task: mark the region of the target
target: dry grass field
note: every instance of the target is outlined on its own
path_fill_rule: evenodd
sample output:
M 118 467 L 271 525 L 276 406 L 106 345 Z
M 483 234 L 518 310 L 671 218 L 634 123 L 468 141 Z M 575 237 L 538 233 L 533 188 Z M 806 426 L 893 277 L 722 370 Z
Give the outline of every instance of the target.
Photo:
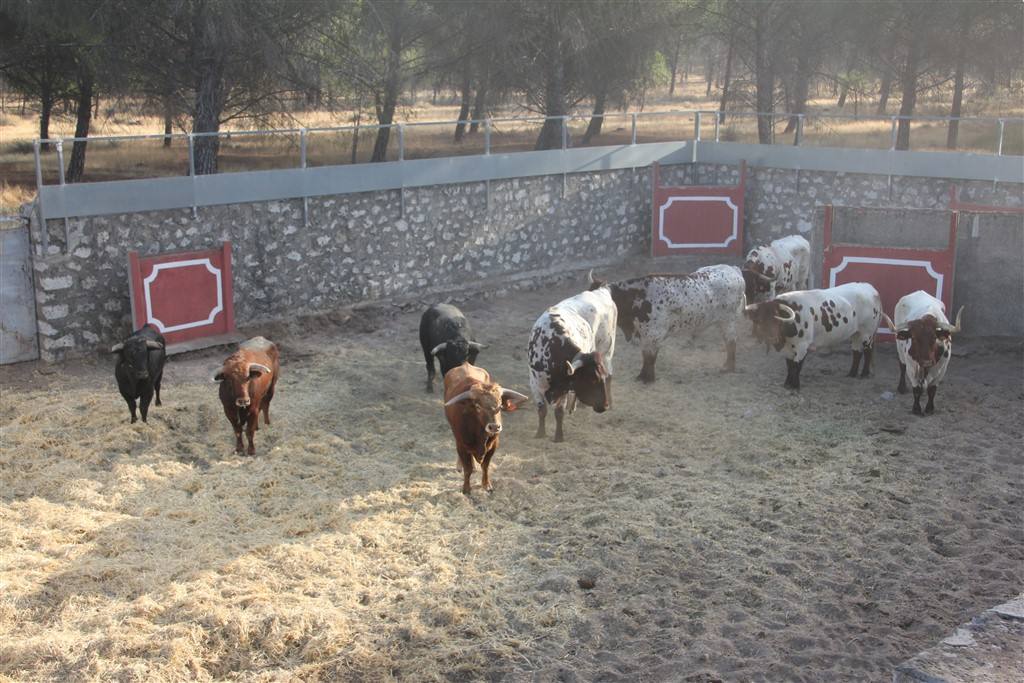
M 537 416 L 528 408 L 509 416 L 492 473 L 496 491 L 462 496 L 451 436 L 437 395 L 423 394 L 425 372 L 417 343 L 418 308 L 384 307 L 252 329 L 280 342 L 284 367 L 269 427 L 260 427 L 255 458 L 237 456 L 210 377 L 227 351 L 218 349 L 173 358 L 165 371 L 163 407 L 152 408 L 149 424 L 130 425 L 108 359 L 0 368 L 0 677 L 6 680 L 551 681 L 888 680 L 891 666 L 944 636 L 971 615 L 1018 593 L 1024 579 L 1021 348 L 965 343 L 937 397 L 937 414 L 924 420 L 911 415 L 909 398 L 883 399 L 896 383 L 896 358 L 884 348 L 874 378 L 847 379 L 848 354 L 816 355 L 808 361 L 800 394 L 783 390 L 784 362 L 748 341 L 741 345 L 737 374 L 723 374 L 719 340 L 676 341 L 659 358 L 659 382 L 649 388 L 634 381 L 640 353 L 619 336 L 613 409 L 602 416 L 584 409 L 567 418 L 567 443 L 533 439 Z M 531 323 L 547 305 L 582 288 L 569 282 L 543 290 L 469 301 L 463 306 L 488 348 L 479 359 L 504 384 L 527 392 L 525 346 Z M 619 277 L 649 267 L 641 264 L 607 273 Z
M 187 144 L 181 138 L 165 149 L 161 140 L 95 141 L 89 145 L 85 181 L 181 175 L 188 171 Z M 811 101 L 802 144 L 813 146 L 887 149 L 890 144 L 890 120 L 872 116 L 873 105 L 848 103 L 842 112 L 836 110 L 833 98 L 823 98 Z M 0 211 L 12 211 L 34 196 L 35 176 L 31 141 L 38 135 L 38 122 L 32 111 L 22 115 L 9 105 L 0 118 Z M 717 110 L 717 101 L 704 95 L 704 82 L 693 78 L 672 97 L 662 92 L 648 99 L 638 123 L 638 142 L 693 139 L 694 115 L 666 113 L 676 110 Z M 219 167 L 225 171 L 256 170 L 297 167 L 299 163 L 299 137 L 297 133 L 255 137 L 241 133 L 223 141 Z M 363 128 L 355 141 L 353 132 L 313 132 L 308 141 L 308 163 L 314 166 L 352 163 L 353 157 L 359 162 L 369 161 L 376 130 Z M 457 145 L 452 139 L 454 126 L 447 124 L 406 128 L 405 155 L 408 159 L 483 153 L 483 133 L 473 134 Z M 93 123 L 93 136 L 162 134 L 161 118 L 106 108 Z M 526 123 L 496 122 L 491 145 L 495 153 L 531 150 L 541 126 L 540 121 Z M 276 128 L 323 128 L 352 125 L 353 111 L 299 111 L 280 115 Z M 1004 94 L 992 99 L 972 98 L 969 93 L 965 106 L 965 116 L 1022 116 L 1024 104 L 1019 96 Z M 997 148 L 998 126 L 990 122 L 962 122 L 958 146 L 965 151 L 993 153 Z M 406 122 L 452 121 L 458 117 L 458 107 L 450 104 L 433 105 L 421 94 L 416 103 L 406 103 L 397 119 Z M 947 129 L 945 123 L 922 121 L 913 123 L 912 148 L 916 150 L 945 150 Z M 590 141 L 590 145 L 628 144 L 632 125 L 624 113 L 609 113 L 603 133 Z M 724 141 L 757 142 L 756 119 L 748 115 L 728 118 L 719 133 Z M 1004 141 L 1005 154 L 1024 154 L 1024 124 L 1009 123 Z M 948 112 L 948 93 L 938 93 L 919 102 L 920 115 L 943 115 Z M 51 123 L 51 137 L 73 136 L 74 117 L 57 115 Z M 57 153 L 50 151 L 43 158 L 44 183 L 58 182 Z M 580 145 L 587 124 L 585 108 L 570 125 L 571 144 Z M 518 107 L 509 106 L 492 113 L 497 118 L 534 116 Z M 778 144 L 792 144 L 792 133 L 783 135 L 786 120 L 778 119 L 775 125 Z M 704 136 L 712 137 L 713 124 L 705 120 Z M 857 121 L 835 118 L 838 114 L 863 116 Z M 390 144 L 390 158 L 397 158 L 397 141 Z M 898 102 L 893 101 L 888 109 L 898 111 Z

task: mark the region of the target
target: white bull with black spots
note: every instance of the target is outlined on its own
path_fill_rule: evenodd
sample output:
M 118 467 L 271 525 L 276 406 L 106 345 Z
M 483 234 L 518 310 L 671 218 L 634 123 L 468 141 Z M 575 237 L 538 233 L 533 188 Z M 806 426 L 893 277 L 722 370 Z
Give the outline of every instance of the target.
M 746 285 L 745 293 L 749 304 L 770 300 L 785 292 L 810 289 L 810 245 L 806 239 L 795 234 L 772 241 L 769 245 L 758 246 L 750 251 L 742 268 L 743 275 Z
M 748 305 L 745 312 L 753 323 L 754 336 L 785 354 L 787 363 L 786 387 L 800 389 L 800 372 L 808 351 L 849 343 L 853 353 L 852 365 L 848 376 L 856 378 L 862 355 L 865 363 L 859 377 L 866 378 L 870 374 L 875 336 L 882 314 L 881 301 L 877 290 L 869 283 L 849 283 L 831 288 L 792 292 L 780 295 L 771 301 Z
M 564 441 L 563 422 L 566 405 L 572 413 L 577 398 L 600 414 L 611 407 L 611 383 L 617 313 L 608 287 L 601 287 L 566 299 L 545 311 L 534 324 L 528 346 L 531 390 L 538 409 L 538 438 L 544 437 L 547 406 L 554 405 L 556 422 L 555 442 Z
M 723 336 L 726 348 L 726 371 L 735 371 L 735 354 L 738 324 L 742 319 L 745 305 L 744 280 L 739 268 L 725 265 L 703 267 L 691 274 L 655 274 L 607 284 L 618 311 L 618 324 L 627 341 L 636 341 L 642 350 L 643 364 L 637 379 L 646 383 L 655 382 L 655 364 L 661 344 L 672 335 L 688 335 L 692 337 L 709 328 L 716 328 Z M 590 276 L 593 289 L 605 285 Z
M 951 324 L 946 316 L 944 303 L 920 289 L 901 298 L 895 307 L 893 320 L 885 319 L 897 337 L 896 345 L 900 364 L 900 375 L 897 389 L 898 393 L 906 393 L 908 378 L 913 389 L 914 401 L 912 412 L 917 415 L 927 415 L 934 413 L 934 398 L 938 387 L 946 373 L 952 350 L 952 335 L 961 331 L 962 306 L 958 312 L 955 324 Z M 922 413 L 920 398 L 926 389 L 928 400 Z

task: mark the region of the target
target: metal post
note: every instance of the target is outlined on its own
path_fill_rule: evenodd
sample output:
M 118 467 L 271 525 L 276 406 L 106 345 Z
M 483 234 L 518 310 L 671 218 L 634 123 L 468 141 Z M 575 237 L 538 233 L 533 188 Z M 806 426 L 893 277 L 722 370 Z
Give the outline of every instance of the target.
M 561 149 L 566 150 L 568 146 L 568 116 L 561 116 Z
M 404 147 L 405 137 L 404 132 L 405 128 L 404 124 L 397 124 L 398 132 L 398 140 L 399 144 L 398 155 L 398 160 L 403 162 L 404 158 L 405 149 Z
M 307 169 L 307 146 L 308 136 L 307 129 L 303 127 L 299 130 L 300 139 L 300 169 Z M 302 184 L 303 190 L 303 219 L 304 227 L 308 229 L 309 223 L 309 215 L 308 196 L 306 196 L 305 181 L 305 177 Z
M 492 122 L 490 116 L 484 119 L 484 155 L 491 155 L 491 130 Z
M 805 114 L 801 113 L 797 115 L 797 123 L 796 132 L 794 140 L 794 146 L 800 146 L 802 141 L 804 124 Z
M 897 117 L 891 117 L 891 133 L 890 150 L 892 151 L 896 149 L 897 137 Z
M 637 112 L 631 112 L 631 120 L 632 118 L 631 127 L 632 128 L 631 135 L 631 145 L 637 145 Z
M 63 194 L 63 189 L 66 184 L 63 149 L 63 139 L 56 141 L 56 148 L 58 160 L 59 183 Z M 63 219 L 65 236 L 65 248 L 69 254 L 71 250 L 69 220 L 66 215 Z
M 694 128 L 694 141 L 701 141 L 701 112 L 699 111 L 695 113 Z
M 197 219 L 198 217 L 197 207 L 195 203 L 195 198 L 196 194 L 195 190 L 196 174 L 194 148 L 194 133 L 188 133 L 188 149 L 189 175 L 192 180 L 193 199 L 192 212 L 193 219 Z
M 41 189 L 43 185 L 41 165 L 41 144 L 38 138 L 33 143 L 35 162 L 35 166 L 37 189 L 36 205 L 40 229 L 40 235 L 43 254 L 46 257 L 48 250 L 48 230 L 44 215 Z
M 999 120 L 999 131 L 997 151 L 997 155 L 1002 156 L 1003 152 L 1004 131 L 1005 125 L 1005 120 L 1001 118 Z
M 720 140 L 721 111 L 715 111 L 715 125 L 714 132 L 715 142 L 719 142 Z

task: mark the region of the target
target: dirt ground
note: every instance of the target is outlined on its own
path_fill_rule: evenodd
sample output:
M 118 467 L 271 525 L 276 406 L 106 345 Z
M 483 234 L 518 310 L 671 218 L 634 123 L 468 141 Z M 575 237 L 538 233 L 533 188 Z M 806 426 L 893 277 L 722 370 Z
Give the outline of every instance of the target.
M 537 415 L 529 408 L 509 416 L 492 471 L 496 491 L 461 495 L 452 438 L 437 395 L 427 395 L 417 338 L 418 306 L 249 330 L 279 341 L 284 365 L 270 425 L 256 433 L 257 457 L 238 457 L 210 378 L 227 352 L 223 348 L 172 358 L 165 371 L 164 406 L 152 409 L 149 424 L 130 425 L 107 358 L 48 366 L 33 363 L 0 368 L 0 676 L 16 680 L 524 680 L 547 681 L 889 680 L 892 666 L 943 637 L 972 615 L 1019 593 L 1024 580 L 1021 508 L 1024 388 L 1021 345 L 961 342 L 930 419 L 911 416 L 909 397 L 884 398 L 896 385 L 894 349 L 882 349 L 876 374 L 868 380 L 847 379 L 848 353 L 811 356 L 799 395 L 782 388 L 786 364 L 748 340 L 741 344 L 737 374 L 719 372 L 725 356 L 717 339 L 676 340 L 661 353 L 657 385 L 638 384 L 639 351 L 619 337 L 612 410 L 600 416 L 584 408 L 568 418 L 565 444 L 533 439 Z M 464 304 L 480 339 L 491 344 L 479 361 L 506 385 L 528 394 L 525 348 L 530 325 L 546 306 L 583 288 L 569 284 Z

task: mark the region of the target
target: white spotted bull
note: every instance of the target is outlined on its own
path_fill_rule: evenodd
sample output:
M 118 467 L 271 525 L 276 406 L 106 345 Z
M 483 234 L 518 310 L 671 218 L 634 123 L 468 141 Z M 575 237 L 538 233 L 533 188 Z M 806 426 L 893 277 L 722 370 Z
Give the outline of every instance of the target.
M 963 307 L 958 311 L 955 324 L 950 324 L 942 302 L 924 291 L 918 290 L 901 298 L 894 309 L 894 321 L 885 316 L 887 323 L 895 333 L 897 349 L 900 365 L 900 375 L 897 390 L 900 394 L 908 392 L 906 384 L 908 378 L 913 389 L 914 401 L 912 412 L 918 415 L 932 414 L 934 410 L 934 398 L 938 387 L 946 373 L 952 350 L 952 335 L 960 332 Z M 926 389 L 928 399 L 922 413 L 920 398 Z
M 627 341 L 636 341 L 641 348 L 643 363 L 638 380 L 648 383 L 655 381 L 655 365 L 660 346 L 670 335 L 679 334 L 694 336 L 707 328 L 717 328 L 724 337 L 727 356 L 725 366 L 726 371 L 735 371 L 735 354 L 738 323 L 742 320 L 744 308 L 744 279 L 737 267 L 725 265 L 716 265 L 700 269 L 690 274 L 655 274 L 614 283 L 607 285 L 618 311 L 618 327 L 622 330 Z M 595 289 L 606 285 L 590 274 L 591 287 Z
M 609 289 L 605 286 L 566 299 L 545 311 L 533 326 L 528 347 L 531 391 L 538 409 L 538 438 L 544 437 L 547 406 L 554 405 L 556 422 L 555 442 L 564 441 L 563 422 L 566 405 L 572 413 L 577 398 L 600 414 L 611 406 L 611 383 L 617 314 Z
M 746 288 L 745 292 L 748 302 L 752 303 L 770 300 L 783 293 L 791 291 L 804 290 L 810 288 L 810 246 L 807 240 L 800 236 L 792 235 L 772 241 L 769 245 L 758 246 L 750 251 L 742 268 Z
M 808 351 L 849 343 L 853 353 L 852 365 L 848 376 L 856 378 L 862 355 L 864 362 L 860 377 L 865 379 L 870 373 L 875 335 L 882 314 L 880 297 L 876 289 L 868 283 L 850 283 L 831 288 L 792 292 L 780 295 L 771 301 L 748 305 L 745 313 L 753 322 L 753 334 L 761 341 L 786 354 L 787 374 L 785 386 L 795 389 L 800 389 L 800 372 Z

